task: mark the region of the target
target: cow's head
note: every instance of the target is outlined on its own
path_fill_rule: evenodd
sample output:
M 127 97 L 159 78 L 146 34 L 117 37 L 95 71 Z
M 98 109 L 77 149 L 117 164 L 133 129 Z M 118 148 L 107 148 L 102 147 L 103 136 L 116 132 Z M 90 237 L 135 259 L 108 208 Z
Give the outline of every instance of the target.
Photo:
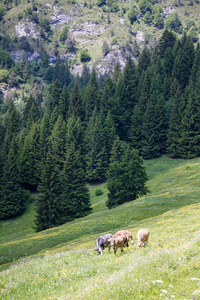
M 98 254 L 102 255 L 103 251 L 102 248 L 96 248 L 95 251 L 97 251 L 97 255 Z
M 114 237 L 112 237 L 108 239 L 108 243 L 109 242 L 111 247 L 114 246 Z

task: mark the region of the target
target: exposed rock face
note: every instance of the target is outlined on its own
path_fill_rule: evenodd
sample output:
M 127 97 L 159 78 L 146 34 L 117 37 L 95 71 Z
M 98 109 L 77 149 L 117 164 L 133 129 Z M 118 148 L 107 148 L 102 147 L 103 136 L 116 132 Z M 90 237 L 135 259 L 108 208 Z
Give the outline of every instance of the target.
M 136 35 L 136 39 L 138 43 L 146 43 L 146 37 L 144 32 L 138 31 Z
M 83 16 L 83 12 L 82 14 L 79 10 L 73 10 L 65 12 L 67 13 L 62 13 L 58 12 L 56 8 L 54 6 L 54 11 L 55 11 L 53 15 L 51 15 L 50 20 L 49 22 L 50 26 L 54 27 L 59 24 L 66 23 L 67 23 L 72 20 L 77 18 Z
M 24 58 L 29 62 L 33 61 L 33 60 L 37 62 L 37 60 L 38 62 L 41 58 L 39 53 L 35 51 L 34 53 L 23 51 L 25 50 L 18 50 L 13 52 L 12 51 L 11 55 L 15 61 L 22 61 L 23 57 Z
M 163 10 L 164 15 L 167 16 L 174 12 L 180 13 L 178 12 L 179 11 L 174 8 L 172 3 L 168 1 L 168 3 L 167 1 L 168 6 L 162 8 Z
M 15 27 L 17 36 L 19 37 L 23 37 L 23 36 L 27 37 L 31 37 L 37 39 L 35 38 L 39 37 L 39 33 L 36 27 L 36 24 L 32 22 L 28 21 L 28 19 L 22 19 Z
M 74 36 L 79 35 L 96 35 L 101 34 L 108 28 L 105 26 L 96 24 L 88 21 L 89 22 L 82 23 L 84 24 L 79 24 L 76 28 L 72 28 L 70 31 Z
M 120 67 L 122 70 L 125 66 L 127 61 L 127 57 L 130 56 L 130 52 L 125 48 L 121 48 L 117 45 L 114 45 L 112 49 L 105 58 L 100 61 L 95 67 L 97 71 L 99 74 L 104 76 L 104 75 L 112 73 L 117 62 L 119 62 Z M 135 63 L 137 63 L 137 59 L 133 56 L 131 56 Z

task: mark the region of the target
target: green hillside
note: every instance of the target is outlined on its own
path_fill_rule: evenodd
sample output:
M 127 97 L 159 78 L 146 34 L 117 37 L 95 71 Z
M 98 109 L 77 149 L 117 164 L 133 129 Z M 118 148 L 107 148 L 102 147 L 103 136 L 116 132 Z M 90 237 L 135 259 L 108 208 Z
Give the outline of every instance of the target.
M 33 231 L 34 219 L 33 203 L 23 216 L 6 222 L 0 222 L 0 250 L 1 268 L 0 279 L 1 299 L 44 299 L 100 299 L 151 299 L 200 299 L 199 273 L 200 259 L 200 225 L 199 216 L 200 212 L 199 191 L 200 172 L 199 172 L 200 158 L 189 160 L 175 160 L 164 156 L 158 159 L 149 160 L 145 163 L 149 178 L 148 185 L 150 193 L 145 196 L 111 210 L 107 209 L 105 205 L 106 195 L 106 184 L 90 186 L 93 213 L 84 218 L 38 233 Z M 119 250 L 116 255 L 105 250 L 102 256 L 98 256 L 94 250 L 96 237 L 105 232 L 115 233 L 118 229 L 128 229 L 132 232 L 135 243 L 137 231 L 143 227 L 147 227 L 151 231 L 149 244 L 146 248 L 138 249 L 136 244 L 125 250 L 122 255 Z M 95 196 L 95 189 L 101 189 L 104 193 L 99 196 Z

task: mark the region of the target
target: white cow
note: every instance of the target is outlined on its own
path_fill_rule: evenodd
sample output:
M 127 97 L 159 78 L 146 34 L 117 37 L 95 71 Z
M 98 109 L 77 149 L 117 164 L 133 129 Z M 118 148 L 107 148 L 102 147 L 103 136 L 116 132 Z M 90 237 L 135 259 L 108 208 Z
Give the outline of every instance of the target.
M 137 234 L 137 243 L 138 247 L 145 246 L 148 242 L 149 237 L 150 233 L 148 230 L 149 229 L 140 229 Z

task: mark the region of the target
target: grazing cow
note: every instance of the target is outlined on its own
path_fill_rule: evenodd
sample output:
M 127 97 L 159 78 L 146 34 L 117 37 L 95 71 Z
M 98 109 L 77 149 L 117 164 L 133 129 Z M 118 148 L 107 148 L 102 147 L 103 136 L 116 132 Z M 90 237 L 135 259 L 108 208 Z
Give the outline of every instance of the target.
M 150 233 L 148 230 L 149 229 L 140 229 L 137 234 L 137 243 L 138 247 L 145 246 L 148 242 L 149 237 Z
M 121 248 L 121 252 L 123 252 L 123 247 L 127 245 L 129 238 L 127 235 L 122 235 L 122 234 L 115 237 L 114 235 L 110 240 L 111 244 L 112 247 L 113 245 L 114 254 L 116 253 L 118 248 Z
M 96 241 L 96 247 L 95 251 L 97 251 L 97 253 L 102 255 L 103 251 L 105 247 L 109 247 L 108 248 L 110 252 L 111 246 L 111 241 L 108 239 L 110 239 L 114 236 L 111 234 L 104 234 L 106 235 L 99 236 Z
M 126 235 L 127 237 L 127 242 L 125 246 L 129 247 L 128 242 L 131 237 L 131 241 L 132 245 L 134 244 L 133 237 L 132 238 L 132 233 L 130 231 L 126 230 L 122 230 L 117 232 L 116 232 L 114 236 L 115 237 L 122 235 Z

